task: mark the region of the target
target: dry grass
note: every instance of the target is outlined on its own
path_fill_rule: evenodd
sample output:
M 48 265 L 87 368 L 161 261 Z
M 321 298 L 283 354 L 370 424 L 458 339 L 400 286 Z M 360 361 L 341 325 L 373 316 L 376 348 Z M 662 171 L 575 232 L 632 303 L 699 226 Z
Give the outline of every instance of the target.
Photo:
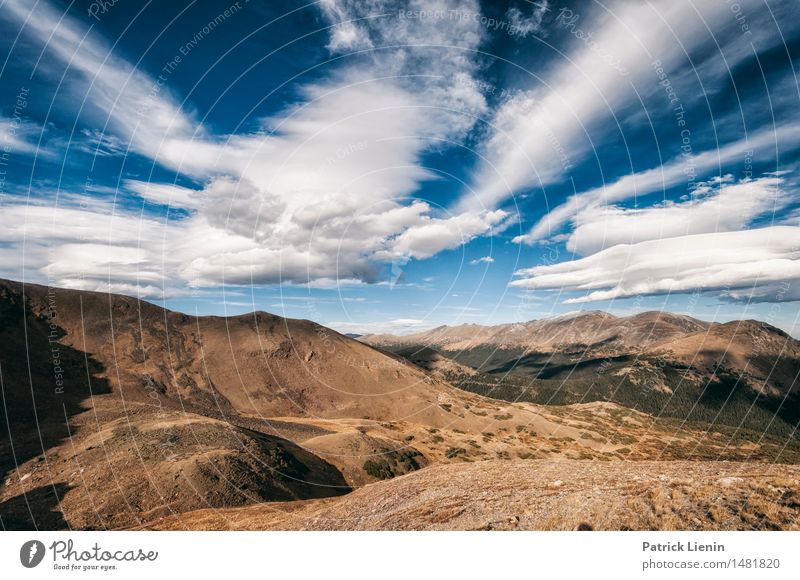
M 555 460 L 490 461 L 435 466 L 389 481 L 372 484 L 341 498 L 306 502 L 300 509 L 275 515 L 274 503 L 213 512 L 207 510 L 158 521 L 150 527 L 161 529 L 302 529 L 402 530 L 407 529 L 471 530 L 482 529 L 573 530 L 583 526 L 596 530 L 800 530 L 800 468 L 794 466 L 748 464 L 729 462 L 620 462 Z

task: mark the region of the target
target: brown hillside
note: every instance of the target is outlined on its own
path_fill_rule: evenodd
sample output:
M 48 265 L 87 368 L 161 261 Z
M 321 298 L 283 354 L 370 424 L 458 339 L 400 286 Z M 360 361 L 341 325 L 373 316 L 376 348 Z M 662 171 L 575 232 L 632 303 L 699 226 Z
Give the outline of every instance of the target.
M 414 365 L 309 321 L 288 319 L 261 312 L 232 317 L 194 317 L 172 312 L 131 297 L 55 289 L 49 295 L 46 287 L 28 284 L 23 289 L 29 329 L 35 332 L 45 332 L 53 311 L 60 344 L 77 352 L 86 352 L 103 367 L 100 376 L 131 398 L 152 398 L 154 392 L 204 407 L 258 416 L 353 417 L 389 420 L 422 415 L 426 422 L 446 421 L 436 399 L 454 390 L 449 385 L 434 380 Z M 23 287 L 19 284 L 0 280 L 0 293 L 7 316 L 22 320 Z M 47 342 L 29 346 L 29 359 L 45 365 L 50 355 Z M 27 334 L 18 328 L 19 339 Z
M 797 452 L 783 441 L 657 418 L 606 402 L 554 407 L 493 400 L 454 388 L 440 377 L 461 367 L 430 352 L 418 362 L 432 371 L 307 321 L 286 319 L 263 313 L 227 318 L 186 316 L 130 297 L 55 289 L 0 280 L 0 373 L 3 409 L 0 418 L 0 528 L 9 529 L 117 528 L 141 525 L 174 514 L 259 503 L 300 507 L 304 502 L 340 495 L 354 488 L 431 469 L 432 465 L 565 459 L 617 462 L 622 460 L 727 459 L 745 461 L 795 461 Z

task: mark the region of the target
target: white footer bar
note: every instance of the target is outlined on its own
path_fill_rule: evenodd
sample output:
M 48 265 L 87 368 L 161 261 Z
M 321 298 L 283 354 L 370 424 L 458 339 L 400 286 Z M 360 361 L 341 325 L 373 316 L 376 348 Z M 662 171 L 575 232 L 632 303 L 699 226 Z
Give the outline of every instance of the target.
M 680 575 L 692 578 L 800 578 L 800 532 L 325 532 L 0 532 L 0 569 L 3 578 L 164 578 L 185 573 L 192 579 L 215 577 L 225 580 L 245 578 L 318 578 L 326 580 L 363 580 L 448 578 L 488 580 L 502 578 L 593 578 L 599 573 L 615 578 L 671 578 Z

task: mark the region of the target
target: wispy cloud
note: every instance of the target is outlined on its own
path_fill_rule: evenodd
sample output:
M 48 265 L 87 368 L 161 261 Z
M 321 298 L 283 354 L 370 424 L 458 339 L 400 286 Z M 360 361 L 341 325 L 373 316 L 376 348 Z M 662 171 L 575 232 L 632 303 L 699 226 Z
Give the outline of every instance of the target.
M 199 191 L 173 184 L 146 182 L 135 180 L 126 180 L 124 183 L 125 188 L 137 194 L 145 200 L 151 203 L 183 209 L 199 209 L 202 205 L 202 200 Z
M 688 198 L 679 202 L 665 202 L 644 208 L 627 208 L 615 206 L 591 206 L 578 212 L 574 219 L 575 229 L 567 238 L 567 249 L 580 255 L 588 255 L 619 244 L 696 234 L 742 230 L 751 225 L 754 220 L 762 216 L 770 218 L 796 200 L 793 188 L 786 188 L 784 179 L 777 177 L 763 177 L 756 179 L 745 179 L 735 183 L 731 175 L 697 185 Z
M 739 300 L 768 301 L 800 299 L 797 289 L 800 281 L 800 228 L 776 226 L 749 230 L 698 234 L 650 240 L 632 244 L 620 244 L 579 260 L 519 270 L 515 275 L 521 278 L 510 283 L 515 287 L 557 290 L 561 292 L 577 292 L 583 295 L 563 301 L 568 304 L 657 294 L 684 293 L 698 291 L 715 294 L 724 298 Z
M 745 139 L 739 140 L 718 148 L 687 156 L 682 155 L 658 167 L 624 176 L 613 182 L 569 197 L 567 201 L 551 210 L 525 235 L 514 238 L 516 243 L 532 243 L 559 233 L 563 225 L 571 221 L 576 221 L 585 210 L 636 198 L 640 198 L 682 184 L 688 184 L 699 174 L 717 169 L 724 163 L 745 158 L 745 154 L 756 156 L 770 149 L 773 153 L 777 148 L 800 142 L 800 123 L 762 130 Z
M 33 35 L 45 43 L 45 62 L 54 57 L 67 67 L 64 81 L 82 89 L 91 113 L 101 126 L 108 125 L 131 143 L 132 149 L 157 159 L 159 147 L 165 139 L 176 138 L 189 139 L 203 131 L 191 116 L 184 113 L 177 100 L 171 96 L 165 86 L 113 53 L 110 46 L 96 35 L 88 32 L 85 27 L 45 2 L 31 4 L 22 0 L 7 0 L 3 5 L 3 17 L 15 19 L 23 28 L 24 33 Z
M 723 2 L 695 3 L 689 8 L 679 3 L 664 0 L 644 3 L 617 2 L 589 7 L 584 14 L 568 8 L 555 10 L 550 29 L 573 39 L 570 50 L 560 54 L 549 68 L 528 71 L 531 86 L 506 101 L 492 117 L 489 138 L 480 146 L 484 160 L 478 167 L 472 186 L 459 203 L 459 209 L 492 208 L 524 190 L 567 180 L 570 170 L 595 153 L 602 143 L 592 140 L 621 128 L 626 119 L 617 116 L 644 96 L 662 91 L 652 65 L 656 60 L 675 85 L 682 85 L 685 105 L 705 97 L 694 88 L 701 70 L 709 75 L 702 79 L 703 86 L 718 87 L 733 67 L 753 56 L 753 49 L 764 50 L 782 43 L 769 16 L 757 0 L 745 0 L 737 5 L 753 19 L 760 14 L 763 26 L 752 26 L 751 35 L 721 33 L 710 25 L 720 26 L 731 21 L 730 4 Z M 715 151 L 697 163 L 711 162 Z M 653 175 L 659 180 L 670 176 Z
M 326 325 L 340 332 L 364 334 L 391 333 L 394 334 L 406 334 L 423 331 L 437 326 L 431 322 L 419 319 L 405 318 L 400 318 L 391 320 L 376 322 L 342 321 L 331 321 L 326 323 Z
M 53 152 L 40 147 L 37 142 L 43 130 L 41 127 L 22 117 L 0 117 L 0 153 L 7 157 L 14 154 L 35 155 L 53 156 Z
M 530 34 L 537 34 L 546 35 L 546 29 L 542 27 L 543 18 L 551 8 L 548 0 L 543 0 L 539 2 L 535 2 L 527 0 L 527 4 L 523 6 L 526 10 L 513 6 L 507 10 L 506 16 L 512 28 L 519 36 L 526 37 Z

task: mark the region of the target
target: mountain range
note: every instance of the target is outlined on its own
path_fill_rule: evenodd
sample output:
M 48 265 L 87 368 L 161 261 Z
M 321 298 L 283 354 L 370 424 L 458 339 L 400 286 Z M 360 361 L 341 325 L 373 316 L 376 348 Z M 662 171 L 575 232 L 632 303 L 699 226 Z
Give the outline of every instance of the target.
M 684 317 L 651 313 L 627 319 L 594 313 L 499 327 L 444 327 L 413 337 L 370 336 L 351 338 L 311 321 L 288 319 L 262 312 L 227 318 L 183 315 L 131 297 L 0 281 L 0 382 L 3 408 L 0 414 L 0 522 L 4 529 L 234 528 L 375 529 L 493 529 L 505 527 L 551 529 L 690 526 L 732 529 L 796 527 L 800 442 L 788 429 L 795 406 L 798 343 L 770 326 L 752 322 L 713 325 Z M 703 408 L 718 411 L 726 420 L 655 413 L 607 396 L 557 403 L 542 400 L 547 380 L 570 385 L 570 393 L 583 390 L 581 380 L 570 380 L 564 365 L 578 365 L 581 373 L 595 373 L 634 385 L 655 360 L 669 361 L 670 368 L 656 368 L 667 377 L 680 364 L 700 382 L 717 385 L 738 376 L 736 390 L 753 396 L 758 412 L 776 417 L 782 428 L 731 423 L 720 398 L 703 399 Z M 652 514 L 645 519 L 601 518 L 596 503 L 581 510 L 563 511 L 572 496 L 598 488 L 597 469 L 639 472 L 643 483 L 663 472 L 678 481 L 688 461 L 698 473 L 697 481 L 711 487 L 722 477 L 731 491 L 718 513 L 696 509 L 677 518 L 651 501 Z M 528 498 L 541 497 L 559 479 L 572 491 L 548 499 L 553 516 L 543 519 L 506 498 L 517 481 L 526 480 Z M 757 492 L 773 507 L 760 521 L 750 508 L 735 510 L 729 499 Z M 756 491 L 741 475 L 764 469 L 785 494 L 771 497 L 766 486 Z M 410 494 L 420 498 L 416 512 L 386 502 Z M 625 502 L 616 484 L 603 490 L 607 501 Z M 474 511 L 478 490 L 493 508 Z M 530 383 L 527 397 L 508 395 Z M 506 482 L 489 483 L 504 473 L 515 474 Z M 371 505 L 373 518 L 354 516 Z M 708 488 L 692 490 L 711 501 Z M 668 395 L 661 385 L 648 391 Z M 512 519 L 497 523 L 497 513 Z
M 714 323 L 665 312 L 647 312 L 622 318 L 601 312 L 588 311 L 518 324 L 444 326 L 409 336 L 371 335 L 360 337 L 363 342 L 408 357 L 459 387 L 505 400 L 558 404 L 597 401 L 611 401 L 661 416 L 689 418 L 793 436 L 800 417 L 800 343 L 776 327 L 754 320 Z

